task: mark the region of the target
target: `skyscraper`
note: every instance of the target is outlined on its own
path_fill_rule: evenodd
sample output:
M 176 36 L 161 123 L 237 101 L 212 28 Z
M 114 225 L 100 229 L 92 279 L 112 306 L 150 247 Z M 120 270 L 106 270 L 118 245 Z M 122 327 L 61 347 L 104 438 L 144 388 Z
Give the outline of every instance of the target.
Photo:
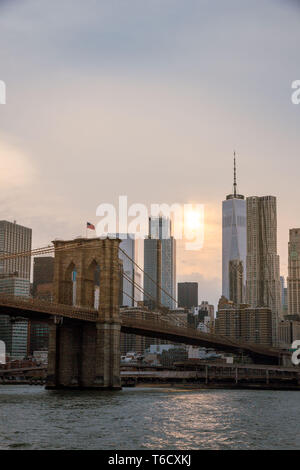
M 235 305 L 239 305 L 243 303 L 244 293 L 243 269 L 243 262 L 239 260 L 230 260 L 229 265 L 229 281 L 230 293 L 229 298 L 233 301 Z
M 0 261 L 0 292 L 17 296 L 29 296 L 30 292 L 30 279 L 31 257 L 27 255 Z M 32 236 L 32 229 L 7 221 L 2 220 L 0 223 L 0 255 L 7 255 L 27 252 L 31 250 Z M 0 337 L 6 344 L 6 349 L 7 353 L 14 357 L 23 357 L 27 355 L 28 337 L 28 320 L 23 320 L 17 321 L 12 323 L 9 316 L 1 316 L 0 323 Z
M 282 315 L 287 315 L 288 311 L 288 300 L 287 291 L 287 287 L 285 287 L 285 280 L 284 276 L 280 276 L 281 290 L 281 301 Z
M 187 308 L 196 307 L 198 304 L 198 283 L 196 282 L 180 282 L 182 283 L 178 283 L 178 307 L 181 308 Z
M 175 308 L 176 288 L 176 242 L 171 233 L 171 220 L 163 216 L 149 218 L 149 234 L 148 238 L 144 240 L 144 270 L 146 274 L 144 277 L 144 291 L 152 297 L 144 295 L 144 301 L 146 305 L 152 306 L 160 304 L 172 309 Z M 152 281 L 149 277 L 153 279 Z
M 246 275 L 246 202 L 243 195 L 237 194 L 236 169 L 236 164 L 235 153 L 234 155 L 234 173 L 233 194 L 226 195 L 226 199 L 222 204 L 222 295 L 230 300 L 229 273 L 229 264 L 231 260 L 241 261 L 243 268 L 243 278 L 245 283 Z
M 253 307 L 270 307 L 273 315 L 273 342 L 276 343 L 278 321 L 281 310 L 281 297 L 280 293 L 281 289 L 280 281 L 279 258 L 277 254 L 277 218 L 276 197 L 272 196 L 259 197 L 255 196 L 247 198 L 247 279 L 246 284 L 247 302 Z
M 287 280 L 288 290 L 288 315 L 300 314 L 300 228 L 289 229 L 288 259 L 288 276 Z
M 32 229 L 7 221 L 2 220 L 0 223 L 0 255 L 7 255 L 30 251 L 32 242 Z M 0 274 L 15 274 L 20 278 L 30 280 L 31 256 L 24 256 L 0 261 Z
M 135 306 L 134 298 L 137 301 L 141 300 L 140 297 L 140 292 L 137 287 L 134 286 L 134 282 L 140 286 L 141 286 L 141 274 L 138 269 L 134 264 L 128 257 L 130 257 L 135 263 L 139 265 L 138 252 L 138 240 L 135 239 L 134 234 L 127 234 L 127 239 L 118 234 L 122 240 L 120 244 L 120 248 L 127 254 L 124 254 L 121 250 L 119 253 L 119 257 L 123 263 L 123 273 L 126 275 L 123 279 L 123 289 L 122 301 L 121 305 L 126 306 Z M 130 280 L 126 279 L 127 276 Z

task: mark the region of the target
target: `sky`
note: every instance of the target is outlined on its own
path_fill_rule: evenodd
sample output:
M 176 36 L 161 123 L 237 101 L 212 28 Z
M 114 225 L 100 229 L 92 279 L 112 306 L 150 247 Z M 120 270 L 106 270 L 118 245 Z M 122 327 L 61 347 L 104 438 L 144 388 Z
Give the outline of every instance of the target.
M 289 228 L 300 226 L 299 144 L 300 105 L 293 105 L 291 83 L 300 78 L 299 48 L 300 40 L 300 2 L 295 0 L 96 0 L 0 0 L 0 79 L 6 82 L 8 102 L 0 107 L 0 219 L 14 220 L 33 229 L 33 247 L 48 245 L 55 238 L 69 239 L 85 233 L 86 221 L 97 224 L 96 207 L 105 202 L 117 205 L 119 195 L 127 195 L 129 203 L 182 203 L 205 204 L 205 237 L 203 249 L 189 252 L 178 242 L 177 259 L 178 281 L 199 281 L 199 298 L 216 304 L 221 292 L 221 202 L 232 190 L 232 161 L 234 148 L 238 156 L 238 190 L 246 196 L 275 195 L 278 203 L 278 250 L 281 262 L 281 273 L 287 276 L 287 246 Z

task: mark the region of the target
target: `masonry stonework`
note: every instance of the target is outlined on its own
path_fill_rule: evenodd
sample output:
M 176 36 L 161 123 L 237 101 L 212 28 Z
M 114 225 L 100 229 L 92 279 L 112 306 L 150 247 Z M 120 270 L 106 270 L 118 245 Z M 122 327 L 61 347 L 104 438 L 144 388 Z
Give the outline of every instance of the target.
M 59 304 L 75 305 L 80 308 L 94 308 L 95 302 L 95 270 L 100 271 L 100 280 L 98 318 L 97 322 L 83 322 L 65 319 L 61 322 L 59 317 L 50 325 L 47 388 L 104 389 L 121 389 L 120 372 L 120 328 L 121 324 L 119 306 L 119 239 L 77 239 L 72 241 L 54 241 L 55 250 L 54 273 L 54 301 Z M 74 287 L 73 272 L 76 272 L 76 291 Z

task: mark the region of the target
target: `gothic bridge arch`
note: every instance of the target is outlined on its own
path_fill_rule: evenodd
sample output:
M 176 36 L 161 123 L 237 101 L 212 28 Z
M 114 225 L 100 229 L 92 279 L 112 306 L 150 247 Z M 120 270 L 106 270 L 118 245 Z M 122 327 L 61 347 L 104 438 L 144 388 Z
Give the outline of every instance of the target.
M 99 388 L 120 389 L 120 333 L 119 288 L 120 278 L 119 239 L 87 239 L 83 238 L 70 241 L 55 240 L 54 285 L 54 303 L 71 305 L 75 303 L 77 307 L 84 307 L 95 308 L 95 275 L 98 271 L 100 290 L 98 306 L 98 321 L 94 324 L 75 323 L 74 321 L 66 321 L 62 324 L 52 324 L 50 328 L 47 388 Z M 74 296 L 72 275 L 76 270 L 76 295 Z M 66 246 L 72 244 L 72 248 Z

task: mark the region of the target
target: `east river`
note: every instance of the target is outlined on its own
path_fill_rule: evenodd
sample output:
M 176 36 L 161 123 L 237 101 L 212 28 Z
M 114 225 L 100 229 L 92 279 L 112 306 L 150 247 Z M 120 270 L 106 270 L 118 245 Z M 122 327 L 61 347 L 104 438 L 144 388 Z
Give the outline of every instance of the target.
M 149 388 L 126 388 L 119 392 L 77 392 L 47 391 L 38 386 L 0 386 L 0 449 L 100 449 L 104 450 L 157 449 L 300 449 L 300 392 L 276 391 L 211 390 L 188 390 Z

